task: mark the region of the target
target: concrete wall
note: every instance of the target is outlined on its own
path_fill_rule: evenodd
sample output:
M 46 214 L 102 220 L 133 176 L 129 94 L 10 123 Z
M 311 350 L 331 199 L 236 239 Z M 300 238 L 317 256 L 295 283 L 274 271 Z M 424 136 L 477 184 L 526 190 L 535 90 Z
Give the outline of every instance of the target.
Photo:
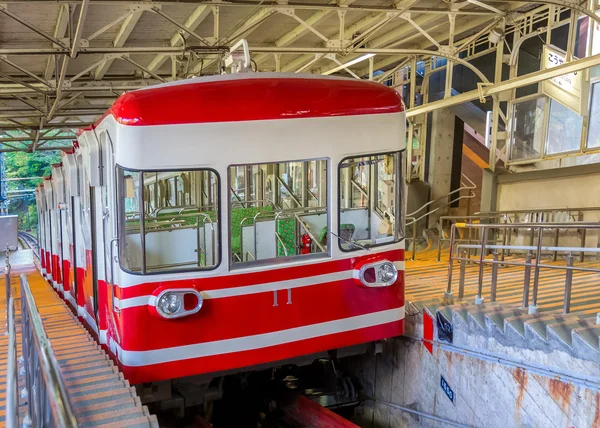
M 572 208 L 589 207 L 600 207 L 600 173 L 594 174 L 574 175 L 559 177 L 547 177 L 539 178 L 531 177 L 518 181 L 502 182 L 498 184 L 496 209 L 500 211 L 530 209 L 566 207 Z M 584 214 L 584 221 L 600 221 L 600 212 L 591 212 Z
M 479 358 L 446 350 L 435 345 L 431 354 L 422 343 L 404 337 L 389 340 L 382 355 L 354 357 L 348 361 L 350 370 L 357 376 L 363 388 L 362 395 L 375 400 L 365 400 L 364 405 L 356 409 L 354 422 L 365 428 L 410 427 L 434 427 L 457 426 L 402 411 L 392 405 L 403 406 L 466 426 L 493 428 L 526 427 L 600 427 L 600 394 L 598 390 L 579 384 L 566 382 L 523 368 L 508 365 L 489 359 Z M 455 395 L 454 402 L 450 401 L 440 386 L 441 375 L 445 378 Z

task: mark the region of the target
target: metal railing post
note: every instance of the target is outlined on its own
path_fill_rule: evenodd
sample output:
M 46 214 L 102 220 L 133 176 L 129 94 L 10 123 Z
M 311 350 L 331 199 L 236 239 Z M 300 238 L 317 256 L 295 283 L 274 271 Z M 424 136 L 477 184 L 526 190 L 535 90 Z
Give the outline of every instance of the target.
M 8 245 L 6 249 L 5 268 L 5 284 L 6 290 L 5 290 L 7 310 L 7 318 L 8 316 L 8 310 L 9 310 L 8 306 L 10 299 L 11 295 L 11 291 L 10 272 L 11 268 L 10 261 L 9 250 Z M 8 332 L 8 317 L 7 319 L 7 334 Z
M 559 239 L 559 235 L 560 229 L 558 228 L 555 229 L 554 240 L 554 246 L 557 247 L 558 247 Z M 553 253 L 553 261 L 556 262 L 557 260 L 558 255 L 558 251 L 555 250 Z
M 538 226 L 537 243 L 536 257 L 534 275 L 534 279 L 531 304 L 529 307 L 529 314 L 535 314 L 537 311 L 537 298 L 539 282 L 540 266 L 543 235 L 543 226 Z
M 455 238 L 455 234 L 456 226 L 452 225 L 451 227 L 450 240 L 449 256 L 448 281 L 447 288 L 445 294 L 445 298 L 450 299 L 452 298 L 452 281 L 453 259 L 453 247 Z
M 465 283 L 466 267 L 466 251 L 462 250 L 460 265 L 459 287 L 459 293 L 458 298 L 461 299 L 464 297 L 464 287 Z
M 572 283 L 573 271 L 572 269 L 566 269 L 565 287 L 564 306 L 563 310 L 564 314 L 568 314 L 570 312 L 571 294 Z M 574 262 L 574 258 L 571 252 L 567 255 L 567 267 L 573 267 Z
M 412 224 L 413 229 L 412 230 L 412 261 L 414 261 L 416 257 L 417 239 L 417 221 Z
M 582 231 L 581 242 L 581 248 L 585 248 L 586 239 L 587 229 L 584 228 Z M 585 258 L 585 251 L 582 251 L 580 254 L 580 262 L 584 262 Z
M 507 228 L 503 228 L 503 236 L 502 245 L 505 246 L 507 245 L 507 233 L 508 229 Z M 502 248 L 501 253 L 501 259 L 504 263 L 505 259 L 505 250 L 506 249 Z M 506 224 L 508 223 L 508 219 L 506 215 L 504 215 L 503 218 L 504 224 Z
M 14 309 L 14 299 L 10 298 L 7 304 L 8 312 L 8 319 L 7 317 L 9 338 L 8 351 L 6 402 L 6 427 L 16 427 L 19 425 L 18 412 L 18 370 L 16 344 L 16 333 Z
M 485 225 L 481 231 L 481 241 L 479 265 L 478 287 L 477 294 L 475 298 L 475 304 L 480 304 L 484 303 L 484 299 L 482 296 L 483 281 L 484 273 L 484 268 L 485 250 L 487 242 L 488 229 Z
M 493 258 L 492 268 L 491 285 L 491 294 L 490 298 L 491 302 L 495 302 L 496 300 L 497 280 L 499 264 L 498 263 L 498 251 L 494 249 Z
M 437 259 L 438 263 L 441 259 L 441 249 L 443 233 L 443 220 L 440 218 L 438 221 L 438 238 L 437 255 Z
M 529 303 L 529 292 L 531 276 L 531 265 L 532 257 L 531 250 L 528 250 L 526 254 L 526 263 L 524 277 L 523 301 L 523 308 L 528 307 Z

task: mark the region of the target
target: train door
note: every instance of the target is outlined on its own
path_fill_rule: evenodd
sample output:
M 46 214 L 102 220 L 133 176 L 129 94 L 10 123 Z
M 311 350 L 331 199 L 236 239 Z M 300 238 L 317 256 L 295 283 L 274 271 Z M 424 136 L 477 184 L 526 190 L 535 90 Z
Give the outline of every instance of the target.
M 113 317 L 113 313 L 115 298 L 114 294 L 115 272 L 117 268 L 115 265 L 115 256 L 117 251 L 116 216 L 116 199 L 115 186 L 113 152 L 112 142 L 107 131 L 103 131 L 99 136 L 102 167 L 102 172 L 101 185 L 99 189 L 102 216 L 101 221 L 102 232 L 103 252 L 97 256 L 103 258 L 103 266 L 104 288 L 99 291 L 102 298 L 102 305 L 107 304 L 109 317 Z M 110 320 L 104 320 L 106 326 L 112 321 L 113 325 L 115 321 L 114 318 Z

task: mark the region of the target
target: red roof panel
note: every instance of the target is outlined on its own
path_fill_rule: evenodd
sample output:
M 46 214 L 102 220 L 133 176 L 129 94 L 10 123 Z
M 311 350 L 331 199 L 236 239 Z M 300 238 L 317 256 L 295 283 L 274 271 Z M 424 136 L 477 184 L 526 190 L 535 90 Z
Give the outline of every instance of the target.
M 242 78 L 200 79 L 166 84 L 130 92 L 119 97 L 105 116 L 112 114 L 118 122 L 125 125 L 138 126 L 245 121 L 359 115 L 402 112 L 403 108 L 400 95 L 393 89 L 377 83 L 361 80 L 318 77 L 303 78 L 299 77 L 255 77 L 248 75 Z

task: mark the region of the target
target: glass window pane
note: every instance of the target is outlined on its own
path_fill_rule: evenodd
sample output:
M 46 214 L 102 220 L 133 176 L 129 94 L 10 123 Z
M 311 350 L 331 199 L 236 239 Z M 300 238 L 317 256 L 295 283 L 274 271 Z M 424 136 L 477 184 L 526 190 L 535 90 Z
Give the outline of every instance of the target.
M 584 118 L 555 100 L 550 100 L 549 122 L 548 126 L 546 146 L 546 154 L 552 154 L 575 151 L 579 150 L 581 141 L 581 136 Z
M 513 127 L 512 142 L 510 156 L 510 160 L 532 159 L 541 158 L 543 132 L 544 110 L 546 100 L 545 96 L 540 98 L 534 99 L 514 104 Z
M 339 237 L 341 249 L 345 251 L 397 242 L 401 236 L 399 224 L 401 210 L 400 195 L 400 186 L 402 182 L 400 175 L 401 161 L 399 153 L 347 158 L 341 162 L 339 171 L 340 213 Z
M 596 148 L 600 148 L 600 81 L 592 85 L 592 90 L 591 103 L 589 117 L 589 123 L 588 132 L 587 143 L 586 147 L 590 149 Z
M 252 192 L 252 199 L 244 200 L 236 198 L 232 184 L 230 191 L 230 206 L 229 211 L 231 260 L 233 264 L 261 260 L 275 260 L 279 258 L 327 253 L 327 235 L 328 225 L 327 202 L 327 160 L 312 160 L 308 161 L 248 165 L 241 167 L 230 167 L 230 180 L 244 181 Z M 236 169 L 243 172 L 241 177 L 232 173 Z
M 183 271 L 212 268 L 219 264 L 218 204 L 217 177 L 215 172 L 207 170 L 146 172 L 128 171 L 119 168 L 119 191 L 121 195 L 119 211 L 121 228 L 125 231 L 120 243 L 120 261 L 123 268 L 128 271 L 146 274 L 160 272 Z M 183 195 L 178 199 L 186 199 L 188 203 L 184 206 L 176 205 L 177 194 Z M 145 207 L 140 214 L 140 206 Z

